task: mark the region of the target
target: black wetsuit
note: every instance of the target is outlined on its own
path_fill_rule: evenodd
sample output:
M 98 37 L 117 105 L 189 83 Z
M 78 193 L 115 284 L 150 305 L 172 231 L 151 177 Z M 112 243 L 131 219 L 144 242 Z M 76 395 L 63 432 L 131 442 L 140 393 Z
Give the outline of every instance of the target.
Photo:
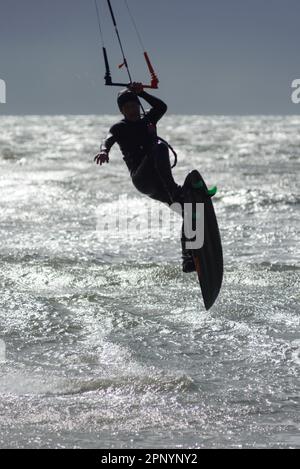
M 169 150 L 167 144 L 158 138 L 156 130 L 156 125 L 159 120 L 165 113 L 167 109 L 167 105 L 161 100 L 142 91 L 139 96 L 147 101 L 153 107 L 140 119 L 134 122 L 123 119 L 112 126 L 107 137 L 101 146 L 101 150 L 105 150 L 109 151 L 114 143 L 118 143 L 125 162 L 129 170 L 133 183 L 137 190 L 156 200 L 166 203 L 170 205 L 175 202 L 182 202 L 183 193 L 182 188 L 174 181 L 170 163 Z

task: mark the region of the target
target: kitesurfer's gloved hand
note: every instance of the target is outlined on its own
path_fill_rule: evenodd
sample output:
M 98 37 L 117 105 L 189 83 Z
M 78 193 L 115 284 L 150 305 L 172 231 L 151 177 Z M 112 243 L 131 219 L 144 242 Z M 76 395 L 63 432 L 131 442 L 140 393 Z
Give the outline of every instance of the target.
M 100 153 L 95 156 L 94 160 L 96 163 L 101 165 L 106 162 L 107 162 L 108 164 L 109 160 L 108 152 L 103 150 Z
M 128 86 L 128 89 L 138 95 L 139 95 L 144 92 L 143 84 L 138 82 L 134 82 Z

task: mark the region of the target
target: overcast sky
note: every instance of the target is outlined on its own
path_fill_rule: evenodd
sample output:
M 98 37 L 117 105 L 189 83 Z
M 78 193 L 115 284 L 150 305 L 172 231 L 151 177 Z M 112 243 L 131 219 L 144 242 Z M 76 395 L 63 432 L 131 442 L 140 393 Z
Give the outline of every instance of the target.
M 153 93 L 166 101 L 171 114 L 299 114 L 300 104 L 296 105 L 291 102 L 291 82 L 296 78 L 300 78 L 300 0 L 128 0 L 151 58 L 160 77 L 160 89 Z M 0 78 L 5 80 L 7 87 L 7 104 L 0 104 L 0 114 L 117 114 L 116 97 L 118 89 L 104 86 L 104 69 L 94 5 L 94 0 L 0 0 Z M 148 81 L 148 76 L 139 44 L 124 5 L 124 0 L 112 0 L 129 63 L 135 80 Z M 113 77 L 127 81 L 126 72 L 119 72 L 117 66 L 121 59 L 105 0 L 99 0 Z

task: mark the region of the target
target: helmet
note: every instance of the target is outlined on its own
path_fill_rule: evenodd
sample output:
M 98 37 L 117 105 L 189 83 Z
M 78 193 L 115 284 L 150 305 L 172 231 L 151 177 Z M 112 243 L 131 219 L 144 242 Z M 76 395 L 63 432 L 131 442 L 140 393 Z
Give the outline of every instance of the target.
M 127 89 L 120 91 L 118 94 L 117 102 L 120 110 L 120 112 L 122 107 L 126 102 L 133 101 L 134 101 L 140 104 L 140 102 L 137 95 L 133 92 Z

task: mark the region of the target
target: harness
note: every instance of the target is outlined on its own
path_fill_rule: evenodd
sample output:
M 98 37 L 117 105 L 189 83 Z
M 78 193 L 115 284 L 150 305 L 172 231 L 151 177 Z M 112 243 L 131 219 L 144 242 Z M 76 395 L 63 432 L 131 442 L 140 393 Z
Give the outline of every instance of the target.
M 174 156 L 174 164 L 170 167 L 173 169 L 177 164 L 178 159 L 177 154 L 173 148 L 167 141 L 160 137 L 157 138 L 162 141 L 162 142 L 166 144 L 173 154 Z

